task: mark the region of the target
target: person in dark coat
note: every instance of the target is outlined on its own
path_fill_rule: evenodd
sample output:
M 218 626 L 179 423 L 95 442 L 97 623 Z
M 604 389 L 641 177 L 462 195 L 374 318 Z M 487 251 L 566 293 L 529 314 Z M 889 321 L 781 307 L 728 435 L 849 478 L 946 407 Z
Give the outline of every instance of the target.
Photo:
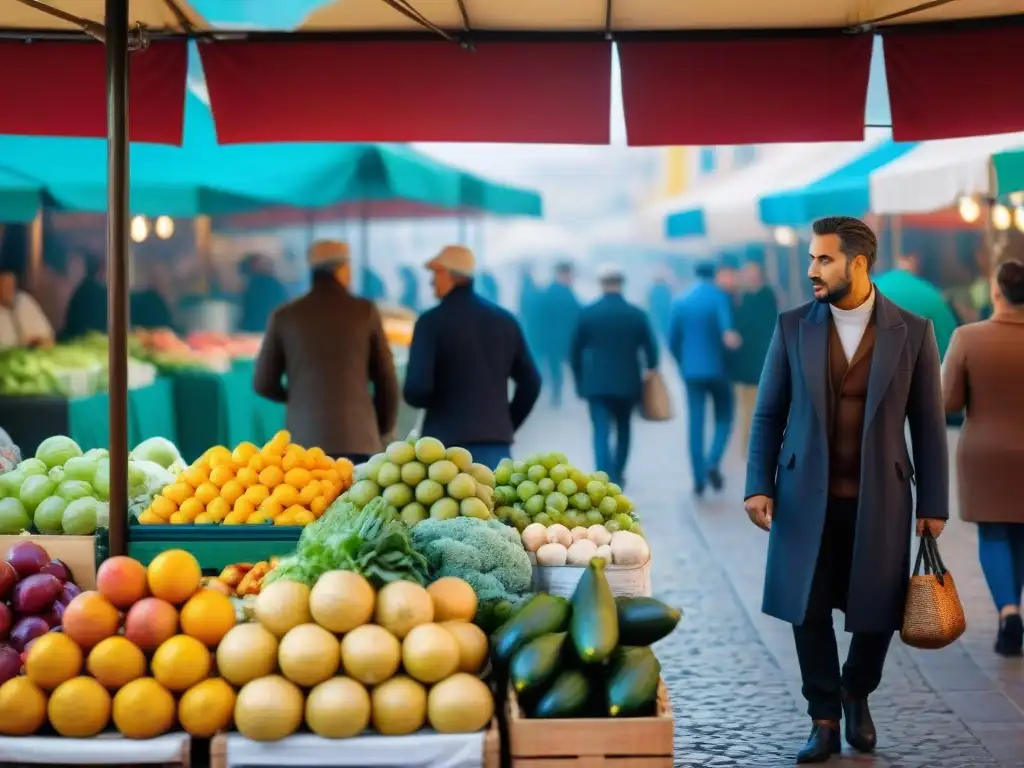
M 288 294 L 284 286 L 273 274 L 273 266 L 270 260 L 261 254 L 251 254 L 242 261 L 240 270 L 245 282 L 241 298 L 241 316 L 237 328 L 243 333 L 260 334 L 265 332 L 272 313 L 288 300 Z
M 814 222 L 808 273 L 816 300 L 780 314 L 766 360 L 754 412 L 747 469 L 745 508 L 752 522 L 770 534 L 762 611 L 793 625 L 804 693 L 813 724 L 809 739 L 796 758 L 799 763 L 823 762 L 841 750 L 839 720 L 845 718 L 845 738 L 856 751 L 871 752 L 876 745 L 876 732 L 867 701 L 879 684 L 892 634 L 902 626 L 910 561 L 910 531 L 914 510 L 912 486 L 916 481 L 916 534 L 940 535 L 949 514 L 948 460 L 938 347 L 931 322 L 900 308 L 872 286 L 871 273 L 877 254 L 877 237 L 865 223 L 851 217 L 829 217 Z M 845 664 L 841 670 L 831 616 L 834 608 L 844 610 L 846 630 L 854 635 Z M 908 455 L 904 423 L 909 422 L 914 461 Z
M 748 451 L 749 433 L 758 384 L 778 313 L 778 302 L 774 291 L 765 282 L 760 263 L 751 261 L 745 264 L 741 271 L 741 291 L 737 294 L 733 311 L 735 329 L 740 338 L 740 347 L 729 351 L 727 360 L 729 375 L 735 386 L 738 409 L 738 429 L 744 457 Z
M 532 410 L 540 393 L 540 377 L 519 325 L 510 313 L 477 295 L 472 287 L 476 261 L 471 251 L 463 246 L 448 246 L 427 264 L 439 304 L 422 315 L 417 321 L 409 354 L 403 395 L 410 406 L 425 409 L 422 434 L 440 439 L 445 445 L 465 447 L 473 454 L 474 460 L 493 468 L 509 454 L 514 435 Z M 510 402 L 508 384 L 511 378 L 516 388 Z
M 632 415 L 641 399 L 643 377 L 658 367 L 659 348 L 651 323 L 643 310 L 627 302 L 623 296 L 624 274 L 618 268 L 610 267 L 601 271 L 599 278 L 603 297 L 582 310 L 571 344 L 570 363 L 579 396 L 588 402 L 592 424 L 596 469 L 606 472 L 613 482 L 622 486 L 630 449 Z M 615 431 L 615 449 L 611 448 L 611 432 Z
M 347 243 L 320 240 L 310 247 L 308 257 L 313 276 L 310 293 L 280 308 L 272 314 L 255 367 L 254 388 L 258 395 L 287 404 L 287 426 L 295 443 L 320 448 L 334 458 L 346 457 L 358 465 L 383 448 L 383 439 L 395 429 L 399 403 L 398 383 L 393 360 L 376 304 L 350 293 L 351 267 Z
M 538 347 L 548 379 L 547 383 L 550 390 L 551 404 L 555 409 L 561 406 L 565 367 L 568 362 L 571 342 L 581 309 L 581 305 L 573 290 L 574 269 L 571 263 L 566 262 L 556 265 L 554 282 L 543 291 L 538 302 Z
M 726 348 L 740 344 L 733 327 L 731 298 L 715 281 L 716 269 L 714 264 L 704 263 L 697 266 L 695 285 L 673 302 L 670 324 L 669 349 L 678 364 L 685 387 L 687 402 L 689 452 L 696 496 L 702 495 L 708 482 L 714 490 L 720 490 L 725 484 L 720 468 L 733 426 L 734 405 L 732 388 L 726 366 Z M 714 432 L 711 445 L 706 447 L 705 416 L 709 400 L 713 406 Z
M 67 340 L 78 338 L 92 332 L 107 333 L 107 310 L 106 266 L 104 259 L 99 254 L 89 253 L 84 255 L 85 276 L 72 294 L 67 307 L 61 338 Z

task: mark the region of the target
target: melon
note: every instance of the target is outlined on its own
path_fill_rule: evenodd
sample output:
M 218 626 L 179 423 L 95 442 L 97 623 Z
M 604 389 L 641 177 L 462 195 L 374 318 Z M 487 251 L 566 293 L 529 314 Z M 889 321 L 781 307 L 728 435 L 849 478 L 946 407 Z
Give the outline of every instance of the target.
M 309 692 L 306 702 L 305 715 L 307 724 L 314 733 L 324 738 L 347 738 L 359 735 L 369 725 L 371 700 L 366 688 L 358 682 L 348 677 L 335 677 L 318 685 Z
M 414 627 L 432 622 L 434 618 L 434 605 L 430 595 L 423 586 L 407 581 L 395 581 L 385 586 L 378 594 L 375 616 L 376 623 L 383 627 L 400 640 L 405 638 Z
M 416 680 L 428 684 L 436 683 L 448 677 L 458 670 L 460 662 L 460 648 L 454 636 L 440 625 L 429 623 L 413 628 L 402 643 L 402 660 L 405 671 Z
M 494 714 L 494 701 L 490 689 L 477 677 L 464 673 L 459 673 L 438 683 L 431 688 L 427 703 L 428 719 L 432 728 L 439 733 L 465 733 L 478 731 L 487 726 Z
M 255 679 L 242 687 L 235 702 L 234 719 L 237 730 L 247 738 L 257 741 L 276 741 L 293 734 L 301 726 L 304 714 L 304 702 L 302 693 L 297 686 L 284 678 L 276 675 Z
M 219 643 L 216 653 L 217 668 L 221 676 L 230 683 L 236 686 L 242 686 L 253 680 L 270 675 L 277 670 L 278 646 L 277 638 L 268 630 L 258 623 L 246 623 L 237 625 L 230 630 Z
M 278 580 L 263 587 L 255 603 L 254 612 L 257 619 L 264 627 L 280 639 L 291 629 L 302 624 L 310 623 L 312 619 L 309 608 L 310 588 L 299 582 L 287 580 Z
M 385 629 L 377 625 L 369 624 L 358 627 L 344 636 L 341 644 L 342 665 L 346 674 L 366 685 L 376 685 L 392 677 L 398 669 L 401 659 L 401 647 L 399 641 Z
M 362 575 L 350 571 L 334 570 L 321 575 L 311 591 L 309 601 L 310 610 L 313 620 L 322 627 L 334 633 L 342 634 L 368 622 L 372 619 L 375 607 L 376 595 L 374 588 Z
M 331 678 L 338 671 L 341 656 L 339 643 L 335 636 L 319 625 L 310 623 L 300 625 L 292 629 L 281 639 L 278 651 L 278 660 L 281 672 L 288 679 L 305 688 L 315 686 Z

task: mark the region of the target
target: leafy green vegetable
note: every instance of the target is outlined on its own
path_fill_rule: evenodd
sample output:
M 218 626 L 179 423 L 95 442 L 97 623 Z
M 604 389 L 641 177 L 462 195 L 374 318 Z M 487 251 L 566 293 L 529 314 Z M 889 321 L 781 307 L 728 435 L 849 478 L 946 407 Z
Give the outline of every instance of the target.
M 428 576 L 427 559 L 411 546 L 409 529 L 400 519 L 396 510 L 379 497 L 370 502 L 361 510 L 347 501 L 336 501 L 318 521 L 305 527 L 300 537 L 295 554 L 285 558 L 265 577 L 267 583 L 281 579 L 298 581 L 311 585 L 324 573 L 330 570 L 346 570 L 362 574 L 377 588 L 396 580 L 407 580 L 425 584 Z

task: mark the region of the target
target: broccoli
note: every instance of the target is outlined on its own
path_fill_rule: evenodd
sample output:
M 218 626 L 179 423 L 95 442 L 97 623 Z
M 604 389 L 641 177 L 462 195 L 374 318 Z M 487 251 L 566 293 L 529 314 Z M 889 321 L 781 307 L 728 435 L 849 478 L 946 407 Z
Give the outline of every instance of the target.
M 448 576 L 460 577 L 472 586 L 481 604 L 476 622 L 487 629 L 496 613 L 498 617 L 521 603 L 532 587 L 532 565 L 516 531 L 497 520 L 483 521 L 465 516 L 447 520 L 428 519 L 417 524 L 411 531 L 413 547 L 425 556 L 429 564 L 431 581 Z M 507 603 L 509 608 L 494 610 L 500 603 Z

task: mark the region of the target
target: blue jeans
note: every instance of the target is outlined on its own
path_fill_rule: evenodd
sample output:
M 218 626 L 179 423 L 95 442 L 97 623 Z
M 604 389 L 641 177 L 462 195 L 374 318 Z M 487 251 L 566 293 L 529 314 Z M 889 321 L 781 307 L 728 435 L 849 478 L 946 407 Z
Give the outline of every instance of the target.
M 461 446 L 470 451 L 474 462 L 486 466 L 492 470 L 496 468 L 502 459 L 511 457 L 510 444 L 504 443 L 478 443 Z
M 636 405 L 635 399 L 614 397 L 595 397 L 587 399 L 592 423 L 595 463 L 598 470 L 606 472 L 612 481 L 621 485 L 630 450 L 632 413 Z M 611 433 L 614 428 L 615 434 L 615 445 L 613 450 L 611 444 Z
M 1024 523 L 978 523 L 979 552 L 980 563 L 997 608 L 1001 610 L 1008 606 L 1019 606 L 1024 589 Z
M 734 395 L 731 383 L 725 379 L 687 379 L 685 383 L 689 423 L 689 450 L 694 481 L 697 486 L 703 487 L 707 479 L 708 470 L 718 470 L 724 455 L 732 429 L 734 414 Z M 709 398 L 713 404 L 714 422 L 714 430 L 712 442 L 709 450 L 705 450 L 705 428 L 706 408 Z

